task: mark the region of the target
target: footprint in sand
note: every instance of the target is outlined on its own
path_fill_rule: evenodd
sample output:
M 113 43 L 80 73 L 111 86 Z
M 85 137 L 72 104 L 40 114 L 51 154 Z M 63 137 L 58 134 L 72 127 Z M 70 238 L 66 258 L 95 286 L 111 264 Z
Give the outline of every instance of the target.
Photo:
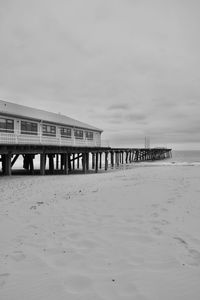
M 170 197 L 167 201 L 167 203 L 171 204 L 175 203 L 175 198 L 173 196 L 171 199 Z
M 194 249 L 191 249 L 186 241 L 180 237 L 174 237 L 174 239 L 175 239 L 184 246 L 187 252 L 186 256 L 185 254 L 184 257 L 185 259 L 187 264 L 193 266 L 199 266 L 200 264 L 200 252 Z
M 0 274 L 0 288 L 4 286 L 6 283 L 6 278 L 10 276 L 10 273 L 4 273 Z
M 180 237 L 174 237 L 174 239 L 178 241 L 180 243 L 186 246 L 187 248 L 188 245 L 186 241 Z
M 162 224 L 160 225 L 166 225 L 170 223 L 166 220 L 164 219 L 163 219 L 162 219 L 160 223 Z
M 168 212 L 168 209 L 164 208 L 161 208 L 161 211 L 166 212 Z
M 160 228 L 156 227 L 153 227 L 153 231 L 156 235 L 160 235 L 159 236 L 163 234 L 163 232 Z
M 200 264 L 200 252 L 194 249 L 188 249 L 188 253 L 186 263 L 187 261 L 187 264 L 194 266 L 199 266 Z
M 155 218 L 159 217 L 159 214 L 155 212 L 150 215 Z
M 159 206 L 159 204 L 152 204 L 151 206 L 154 208 L 158 208 Z
M 21 251 L 14 251 L 14 253 L 9 256 L 15 261 L 18 262 L 23 261 L 26 257 L 26 255 Z

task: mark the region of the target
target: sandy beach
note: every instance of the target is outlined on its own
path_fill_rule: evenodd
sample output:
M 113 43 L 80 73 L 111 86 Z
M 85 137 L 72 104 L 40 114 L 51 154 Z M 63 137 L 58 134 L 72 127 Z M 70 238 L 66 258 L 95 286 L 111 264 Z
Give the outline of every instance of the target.
M 7 300 L 47 300 L 135 300 L 152 300 L 187 299 L 198 300 L 200 293 L 200 200 L 200 166 L 155 166 L 150 164 L 142 167 L 133 167 L 129 169 L 96 174 L 60 176 L 14 176 L 0 177 L 0 300 Z

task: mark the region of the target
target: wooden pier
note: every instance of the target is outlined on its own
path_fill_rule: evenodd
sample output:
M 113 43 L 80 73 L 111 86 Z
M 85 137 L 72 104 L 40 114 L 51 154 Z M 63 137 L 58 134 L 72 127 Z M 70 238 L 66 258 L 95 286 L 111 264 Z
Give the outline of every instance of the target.
M 49 174 L 67 174 L 72 173 L 78 170 L 83 173 L 87 173 L 92 171 L 97 172 L 104 169 L 106 171 L 109 167 L 114 168 L 115 166 L 119 167 L 121 165 L 147 161 L 150 161 L 166 159 L 171 157 L 171 149 L 161 148 L 122 148 L 100 147 L 88 147 L 56 146 L 23 145 L 0 145 L 0 160 L 1 174 L 8 176 L 15 173 L 13 167 L 20 156 L 23 158 L 23 168 L 26 172 L 26 174 L 38 174 L 42 175 Z M 39 169 L 36 169 L 34 163 L 36 156 L 39 156 Z

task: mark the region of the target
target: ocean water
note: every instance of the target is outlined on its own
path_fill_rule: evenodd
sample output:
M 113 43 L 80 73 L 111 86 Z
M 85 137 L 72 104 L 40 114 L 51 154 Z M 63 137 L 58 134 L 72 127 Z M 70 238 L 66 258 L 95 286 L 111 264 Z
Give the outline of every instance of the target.
M 179 165 L 189 165 L 200 166 L 200 150 L 186 150 L 178 151 L 172 150 L 172 158 L 167 159 L 160 161 L 156 161 L 155 164 L 170 165 L 174 165 L 172 164 Z
M 200 164 L 200 150 L 194 150 L 190 151 L 188 150 L 186 151 L 172 151 L 172 158 L 169 159 L 169 162 L 180 163 L 195 163 Z

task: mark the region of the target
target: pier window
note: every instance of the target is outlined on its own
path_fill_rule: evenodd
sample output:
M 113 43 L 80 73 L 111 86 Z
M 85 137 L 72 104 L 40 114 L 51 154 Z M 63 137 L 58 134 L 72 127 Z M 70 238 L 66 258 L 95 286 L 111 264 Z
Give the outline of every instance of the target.
M 74 135 L 76 139 L 83 139 L 83 130 L 79 130 L 75 129 L 74 131 Z
M 21 134 L 26 134 L 37 135 L 38 131 L 38 127 L 37 123 L 29 122 L 25 121 L 21 121 Z
M 89 140 L 93 140 L 93 132 L 86 131 L 86 139 Z
M 0 118 L 0 132 L 6 132 L 13 133 L 14 131 L 14 120 L 5 118 Z
M 56 126 L 48 125 L 44 124 L 42 128 L 42 132 L 44 136 L 56 136 Z
M 60 130 L 61 137 L 66 138 L 71 138 L 72 134 L 72 132 L 71 128 L 61 127 Z

